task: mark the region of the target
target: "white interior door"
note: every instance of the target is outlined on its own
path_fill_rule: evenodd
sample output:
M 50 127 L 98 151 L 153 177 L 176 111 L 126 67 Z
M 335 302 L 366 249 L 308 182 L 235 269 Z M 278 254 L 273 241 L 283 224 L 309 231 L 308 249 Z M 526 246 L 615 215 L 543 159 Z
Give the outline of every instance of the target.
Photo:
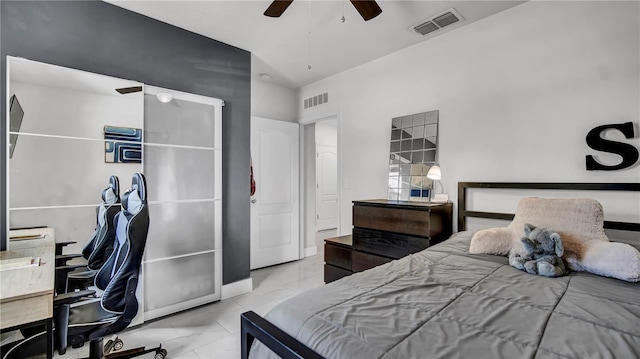
M 326 146 L 316 145 L 317 152 L 316 161 L 316 179 L 317 183 L 316 188 L 316 227 L 317 231 L 337 228 L 338 197 L 337 192 L 337 148 L 332 146 Z
M 299 124 L 252 117 L 251 122 L 251 151 L 253 162 L 254 177 L 256 184 L 256 191 L 251 200 L 251 269 L 259 268 L 300 259 L 299 222 Z

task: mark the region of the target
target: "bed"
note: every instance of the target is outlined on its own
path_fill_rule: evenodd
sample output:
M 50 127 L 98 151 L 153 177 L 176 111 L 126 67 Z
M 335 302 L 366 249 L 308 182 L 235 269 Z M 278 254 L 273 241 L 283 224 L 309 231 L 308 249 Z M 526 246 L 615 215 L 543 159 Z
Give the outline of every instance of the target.
M 459 183 L 459 231 L 449 239 L 420 252 L 300 294 L 278 305 L 263 318 L 252 312 L 241 315 L 242 358 L 262 358 L 280 357 L 289 358 L 616 358 L 640 358 L 640 282 L 629 282 L 584 272 L 572 272 L 568 277 L 551 278 L 531 275 L 509 266 L 507 257 L 487 254 L 469 254 L 469 248 L 473 232 L 464 231 L 468 217 L 511 219 L 514 214 L 473 211 L 467 209 L 468 188 L 521 189 L 551 189 L 640 192 L 640 184 L 496 183 L 465 183 Z M 640 223 L 605 221 L 605 227 L 635 233 L 624 241 L 640 250 Z

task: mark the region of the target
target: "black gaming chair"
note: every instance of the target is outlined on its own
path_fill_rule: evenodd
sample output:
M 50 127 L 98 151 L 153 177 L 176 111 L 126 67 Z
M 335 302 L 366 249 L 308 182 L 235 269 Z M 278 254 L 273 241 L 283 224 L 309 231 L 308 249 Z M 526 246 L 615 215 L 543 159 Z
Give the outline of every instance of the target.
M 120 204 L 120 191 L 119 180 L 117 176 L 113 175 L 109 178 L 109 186 L 102 192 L 103 203 L 98 209 L 98 216 L 96 229 L 92 237 L 82 251 L 83 258 L 87 259 L 87 268 L 98 271 L 110 256 L 113 250 L 113 242 L 115 238 L 115 225 L 114 220 L 116 216 L 121 209 Z
M 161 346 L 151 349 L 140 348 L 116 352 L 105 356 L 103 348 L 103 336 L 110 336 L 123 330 L 128 326 L 136 315 L 138 310 L 138 303 L 135 295 L 149 224 L 148 206 L 146 196 L 146 183 L 143 175 L 138 173 L 133 176 L 131 190 L 122 195 L 122 210 L 116 216 L 116 239 L 111 255 L 97 273 L 95 279 L 96 286 L 104 291 L 99 301 L 86 301 L 71 305 L 81 300 L 82 292 L 72 292 L 59 295 L 54 299 L 54 331 L 55 345 L 60 354 L 64 354 L 68 345 L 78 346 L 85 342 L 90 341 L 90 359 L 107 358 L 130 358 L 155 351 L 155 359 L 165 358 L 167 353 Z M 6 359 L 22 358 L 24 354 L 15 349 Z M 32 340 L 26 347 L 36 345 L 36 340 Z
M 96 208 L 97 215 L 96 226 L 93 235 L 82 251 L 82 255 L 87 261 L 87 265 L 79 264 L 67 264 L 57 263 L 56 270 L 56 292 L 60 294 L 70 291 L 86 289 L 93 285 L 95 275 L 109 257 L 113 249 L 113 243 L 115 239 L 115 224 L 114 219 L 116 215 L 120 210 L 120 188 L 118 176 L 112 175 L 109 179 L 109 185 L 102 193 L 103 204 Z
M 121 211 L 120 200 L 120 191 L 119 180 L 117 176 L 112 175 L 109 180 L 109 187 L 102 192 L 103 204 L 97 208 L 98 216 L 96 228 L 92 237 L 82 251 L 83 258 L 87 259 L 87 266 L 88 270 L 70 272 L 67 278 L 68 285 L 67 290 L 72 291 L 78 289 L 82 290 L 88 288 L 93 285 L 95 275 L 111 255 L 116 237 L 115 232 L 115 217 Z

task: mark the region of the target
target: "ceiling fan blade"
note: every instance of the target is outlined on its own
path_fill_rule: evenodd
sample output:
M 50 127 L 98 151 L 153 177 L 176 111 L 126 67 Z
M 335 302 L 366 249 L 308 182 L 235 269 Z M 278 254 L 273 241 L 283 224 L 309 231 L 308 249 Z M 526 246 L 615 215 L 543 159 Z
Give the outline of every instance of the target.
M 382 13 L 382 10 L 375 1 L 371 0 L 372 1 L 366 0 L 350 0 L 353 5 L 361 16 L 362 16 L 365 21 L 371 20 Z
M 265 16 L 274 17 L 280 17 L 293 1 L 294 0 L 274 0 L 264 13 Z
M 131 93 L 138 92 L 142 91 L 142 86 L 134 86 L 136 87 L 117 88 L 116 91 L 121 94 L 126 94 Z

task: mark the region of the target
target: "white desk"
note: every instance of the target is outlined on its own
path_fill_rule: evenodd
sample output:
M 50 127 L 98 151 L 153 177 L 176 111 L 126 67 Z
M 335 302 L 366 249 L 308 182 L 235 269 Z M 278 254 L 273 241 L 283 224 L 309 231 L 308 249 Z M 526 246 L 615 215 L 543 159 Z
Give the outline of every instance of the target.
M 53 358 L 53 336 L 52 327 L 55 266 L 55 243 L 54 232 L 52 228 L 39 228 L 34 229 L 10 231 L 10 237 L 34 236 L 43 235 L 43 238 L 27 239 L 10 239 L 9 250 L 0 252 L 0 260 L 8 258 L 25 257 L 40 257 L 42 265 L 33 267 L 14 269 L 0 271 L 0 331 L 9 331 L 32 325 L 45 324 L 47 329 L 48 347 L 47 358 Z

